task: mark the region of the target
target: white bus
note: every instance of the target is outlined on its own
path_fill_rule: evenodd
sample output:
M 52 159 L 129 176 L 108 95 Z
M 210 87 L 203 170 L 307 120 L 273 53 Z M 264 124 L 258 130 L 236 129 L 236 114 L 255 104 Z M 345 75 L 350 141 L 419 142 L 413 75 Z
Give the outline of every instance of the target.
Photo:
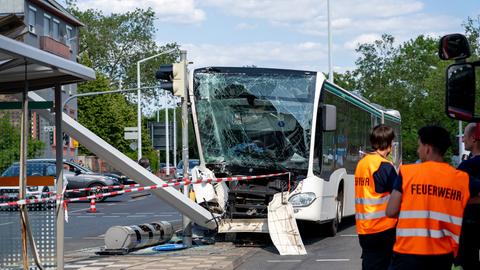
M 225 218 L 232 220 L 264 220 L 267 216 L 267 206 L 275 193 L 289 190 L 289 202 L 293 205 L 296 219 L 321 223 L 329 223 L 329 234 L 335 234 L 342 217 L 354 215 L 354 170 L 363 153 L 369 150 L 369 134 L 373 126 L 384 123 L 393 127 L 396 134 L 392 156 L 393 163 L 397 166 L 401 163 L 400 118 L 398 111 L 385 109 L 366 100 L 327 81 L 321 72 L 258 68 L 228 67 L 208 67 L 195 70 L 190 83 L 190 97 L 194 124 L 201 162 L 218 177 L 245 175 L 259 175 L 282 172 L 291 172 L 293 177 L 283 176 L 247 181 L 230 182 Z

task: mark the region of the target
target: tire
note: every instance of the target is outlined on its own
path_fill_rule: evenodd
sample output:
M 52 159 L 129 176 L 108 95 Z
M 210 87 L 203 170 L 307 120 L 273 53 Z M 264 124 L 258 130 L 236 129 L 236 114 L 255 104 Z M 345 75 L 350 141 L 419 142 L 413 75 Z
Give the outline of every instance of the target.
M 327 235 L 332 237 L 336 235 L 338 231 L 339 226 L 342 220 L 343 208 L 343 191 L 341 188 L 338 192 L 336 199 L 336 211 L 335 218 L 331 221 L 328 223 L 327 234 Z
M 87 191 L 87 196 L 96 195 L 102 193 L 104 193 L 102 189 L 100 189 L 106 185 L 99 183 L 94 183 L 87 186 L 94 189 Z M 105 201 L 106 199 L 106 197 L 102 197 L 100 198 L 95 198 L 95 201 L 96 203 Z

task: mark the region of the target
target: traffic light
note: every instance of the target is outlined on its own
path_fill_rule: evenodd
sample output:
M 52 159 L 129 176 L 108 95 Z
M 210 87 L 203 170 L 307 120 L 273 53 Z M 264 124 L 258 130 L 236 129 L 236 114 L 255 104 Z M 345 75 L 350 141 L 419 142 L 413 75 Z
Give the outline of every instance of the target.
M 53 131 L 49 131 L 49 139 L 50 145 L 54 145 L 54 133 Z
M 160 85 L 162 89 L 172 92 L 176 96 L 184 97 L 184 92 L 186 85 L 186 63 L 183 61 L 179 63 L 175 63 L 168 65 L 161 65 L 159 69 L 156 73 L 156 78 L 161 81 Z

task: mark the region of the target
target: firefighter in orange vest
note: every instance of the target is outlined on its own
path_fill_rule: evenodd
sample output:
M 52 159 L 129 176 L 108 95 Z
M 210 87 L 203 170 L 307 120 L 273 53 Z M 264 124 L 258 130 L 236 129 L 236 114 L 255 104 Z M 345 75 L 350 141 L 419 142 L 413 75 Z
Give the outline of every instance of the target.
M 383 124 L 374 127 L 370 135 L 370 140 L 373 152 L 368 153 L 359 161 L 355 173 L 355 192 L 356 226 L 360 245 L 362 248 L 362 269 L 367 270 L 383 270 L 387 269 L 391 261 L 393 244 L 395 240 L 395 234 L 396 218 L 390 218 L 385 216 L 385 209 L 397 175 L 395 168 L 387 158 L 392 149 L 392 145 L 395 135 L 392 128 Z
M 419 137 L 417 153 L 422 163 L 417 164 L 404 165 L 400 168 L 399 175 L 396 179 L 386 212 L 388 217 L 399 217 L 396 232 L 396 241 L 393 249 L 394 253 L 390 270 L 404 269 L 411 270 L 422 269 L 451 270 L 453 259 L 457 253 L 464 209 L 472 193 L 476 196 L 480 193 L 480 181 L 469 177 L 467 173 L 457 170 L 445 162 L 443 156 L 451 143 L 449 134 L 445 129 L 438 126 L 427 126 L 420 129 L 418 133 Z

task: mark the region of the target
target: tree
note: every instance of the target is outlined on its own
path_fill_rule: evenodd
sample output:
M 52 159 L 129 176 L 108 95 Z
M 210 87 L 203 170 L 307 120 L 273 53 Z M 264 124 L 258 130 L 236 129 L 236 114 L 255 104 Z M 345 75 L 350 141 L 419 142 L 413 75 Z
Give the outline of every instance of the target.
M 416 150 L 417 146 L 417 129 L 428 124 L 439 124 L 445 127 L 455 134 L 455 123 L 446 117 L 444 106 L 444 73 L 447 63 L 439 59 L 437 55 L 438 49 L 438 39 L 421 35 L 395 47 L 393 36 L 383 35 L 381 39 L 369 44 L 362 44 L 356 49 L 360 56 L 356 61 L 357 67 L 351 74 L 347 74 L 351 84 L 363 94 L 369 100 L 387 107 L 399 110 L 402 116 L 402 130 L 403 152 L 404 161 L 413 163 L 417 158 Z
M 465 33 L 468 40 L 470 44 L 474 60 L 479 58 L 480 56 L 480 15 L 479 15 L 475 18 L 468 17 L 466 21 L 463 25 L 465 29 Z
M 92 61 L 92 68 L 106 76 L 112 84 L 118 86 L 121 84 L 128 87 L 136 86 L 136 62 L 142 59 L 173 48 L 178 48 L 177 44 L 173 43 L 158 47 L 154 40 L 155 28 L 154 24 L 155 16 L 154 11 L 150 8 L 146 10 L 136 8 L 135 10 L 120 14 L 114 13 L 105 16 L 100 10 L 89 9 L 84 11 L 79 10 L 74 1 L 68 1 L 69 11 L 85 24 L 85 27 L 81 28 L 79 38 L 80 42 L 79 47 L 79 54 L 87 54 Z M 176 61 L 179 56 L 179 52 L 164 55 L 142 64 L 141 69 L 142 79 L 143 85 L 151 85 L 156 84 L 155 72 L 161 64 L 171 63 Z
M 78 101 L 78 109 L 79 107 L 78 118 L 79 122 L 100 137 L 123 153 L 135 160 L 137 159 L 137 151 L 134 151 L 129 147 L 132 142 L 124 139 L 124 127 L 137 126 L 137 117 L 136 106 L 129 103 L 123 94 L 113 93 L 87 97 L 81 97 Z M 97 79 L 93 81 L 83 83 L 79 85 L 78 92 L 83 93 L 110 91 L 110 84 L 108 78 L 97 72 Z M 153 151 L 151 142 L 147 136 L 142 136 L 142 153 L 149 153 Z M 143 125 L 142 130 L 142 134 L 148 134 L 146 127 L 145 121 L 142 121 Z M 89 150 L 81 146 L 80 151 L 84 154 L 90 154 Z
M 14 162 L 19 161 L 20 157 L 20 130 L 19 126 L 15 126 L 11 121 L 11 114 L 7 112 L 6 113 L 2 113 L 2 117 L 0 119 L 0 130 L 2 131 L 0 134 L 0 172 L 2 172 Z M 27 158 L 33 158 L 38 157 L 45 150 L 45 145 L 42 141 L 29 137 L 27 149 L 28 149 Z

